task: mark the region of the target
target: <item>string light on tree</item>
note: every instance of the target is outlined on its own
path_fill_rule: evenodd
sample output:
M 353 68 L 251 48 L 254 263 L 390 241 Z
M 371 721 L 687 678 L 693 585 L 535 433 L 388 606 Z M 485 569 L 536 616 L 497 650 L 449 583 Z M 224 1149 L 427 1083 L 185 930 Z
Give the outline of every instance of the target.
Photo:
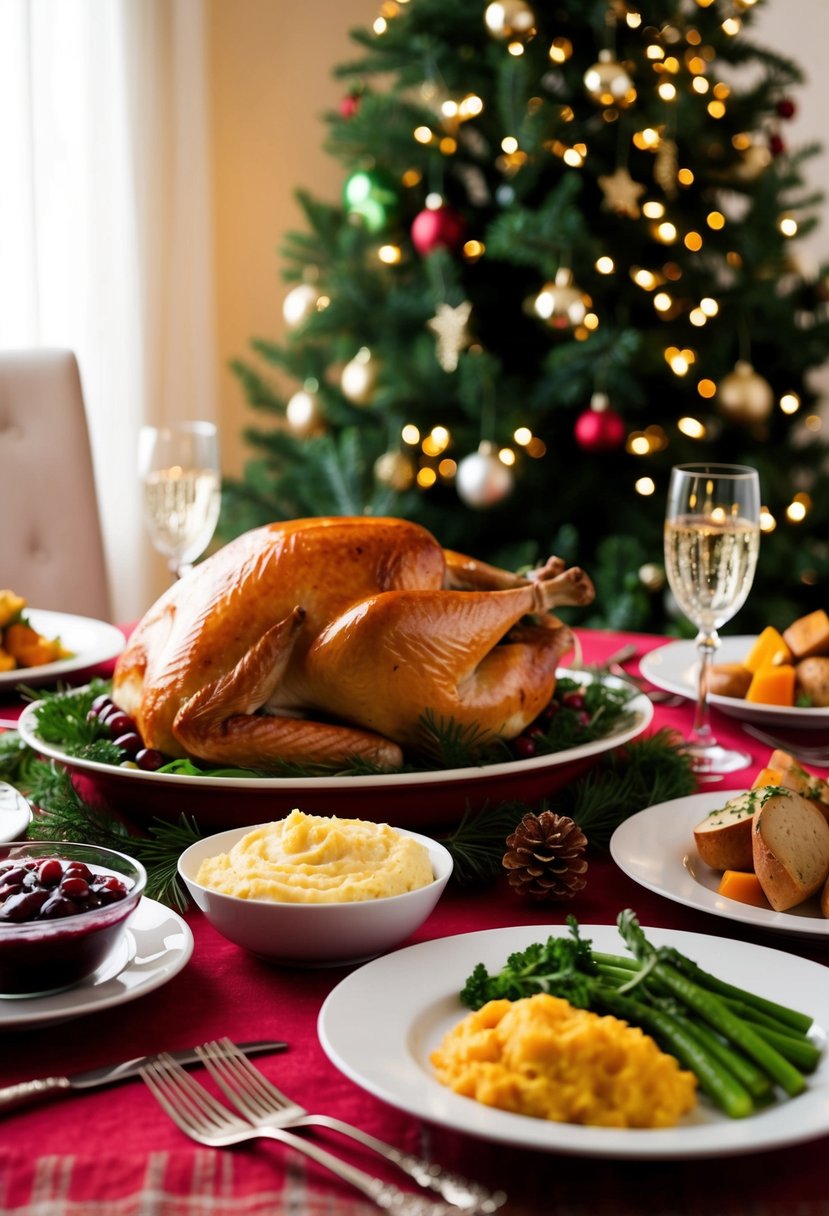
M 477 451 L 466 456 L 458 463 L 455 483 L 458 495 L 466 505 L 478 509 L 494 506 L 506 499 L 512 491 L 514 483 L 513 472 L 499 459 L 497 445 L 489 441 L 482 441 Z
M 345 366 L 341 374 L 340 385 L 343 393 L 351 403 L 360 406 L 370 405 L 374 396 L 379 370 L 379 363 L 368 347 L 362 347 L 352 359 Z

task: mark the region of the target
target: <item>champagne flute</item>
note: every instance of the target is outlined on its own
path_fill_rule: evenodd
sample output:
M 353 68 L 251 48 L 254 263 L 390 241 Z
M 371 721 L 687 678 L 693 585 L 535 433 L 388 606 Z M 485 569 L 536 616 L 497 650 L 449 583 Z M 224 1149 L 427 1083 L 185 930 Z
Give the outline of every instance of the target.
M 205 551 L 212 537 L 218 520 L 221 500 L 218 432 L 214 424 L 203 420 L 159 427 L 145 426 L 139 431 L 138 466 L 143 489 L 145 523 L 154 548 L 166 557 L 169 570 L 174 577 L 180 578 L 190 570 L 194 561 Z
M 719 642 L 718 629 L 739 611 L 751 588 L 759 550 L 760 526 L 760 491 L 757 470 L 743 466 L 719 464 L 693 464 L 672 468 L 664 530 L 664 549 L 667 579 L 679 607 L 698 630 L 696 641 L 699 658 L 698 697 L 689 748 L 694 768 L 701 775 L 731 773 L 751 764 L 751 755 L 719 746 L 711 728 L 707 689 L 708 670 Z

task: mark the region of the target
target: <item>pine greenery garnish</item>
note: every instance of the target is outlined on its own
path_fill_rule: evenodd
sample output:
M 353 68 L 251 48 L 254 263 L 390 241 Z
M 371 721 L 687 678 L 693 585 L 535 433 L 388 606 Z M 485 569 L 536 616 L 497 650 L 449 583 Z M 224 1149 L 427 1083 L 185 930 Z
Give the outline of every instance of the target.
M 188 895 L 178 875 L 177 864 L 181 851 L 203 836 L 194 823 L 182 816 L 177 824 L 156 820 L 143 835 L 133 835 L 128 826 L 105 811 L 96 809 L 84 801 L 73 787 L 69 773 L 55 765 L 37 762 L 34 785 L 26 790 L 27 795 L 38 807 L 38 815 L 28 831 L 29 839 L 62 840 L 78 840 L 127 853 L 145 865 L 148 875 L 146 895 L 183 911 L 188 908 Z
M 454 879 L 462 886 L 480 885 L 495 879 L 500 873 L 506 838 L 529 810 L 539 811 L 550 809 L 573 820 L 588 838 L 589 847 L 606 852 L 614 829 L 631 815 L 650 806 L 694 793 L 696 784 L 689 756 L 682 749 L 684 741 L 673 732 L 663 729 L 599 758 L 590 771 L 535 807 L 520 803 L 502 803 L 475 813 L 467 811 L 457 828 L 441 840 L 453 855 Z
M 506 744 L 475 723 L 464 725 L 451 718 L 436 716 L 428 710 L 420 719 L 421 732 L 424 739 L 424 749 L 428 756 L 442 768 L 451 769 L 513 758 Z

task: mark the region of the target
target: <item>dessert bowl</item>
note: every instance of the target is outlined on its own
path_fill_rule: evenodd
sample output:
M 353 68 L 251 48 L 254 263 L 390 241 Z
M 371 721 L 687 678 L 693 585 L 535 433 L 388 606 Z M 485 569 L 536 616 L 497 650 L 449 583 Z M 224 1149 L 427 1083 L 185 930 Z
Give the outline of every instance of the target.
M 410 837 L 427 849 L 433 875 L 432 883 L 401 894 L 344 902 L 308 903 L 281 902 L 269 899 L 253 899 L 222 893 L 196 880 L 202 861 L 227 852 L 254 828 L 242 826 L 204 838 L 187 848 L 178 861 L 178 870 L 192 898 L 214 928 L 230 941 L 271 962 L 298 967 L 336 966 L 364 961 L 398 946 L 420 927 L 434 909 L 452 873 L 453 859 L 446 847 L 429 838 L 403 829 L 395 829 L 401 836 Z
M 42 996 L 77 985 L 94 973 L 118 941 L 127 921 L 137 909 L 146 885 L 146 871 L 138 861 L 117 851 L 83 843 L 59 841 L 29 841 L 0 846 L 0 999 Z

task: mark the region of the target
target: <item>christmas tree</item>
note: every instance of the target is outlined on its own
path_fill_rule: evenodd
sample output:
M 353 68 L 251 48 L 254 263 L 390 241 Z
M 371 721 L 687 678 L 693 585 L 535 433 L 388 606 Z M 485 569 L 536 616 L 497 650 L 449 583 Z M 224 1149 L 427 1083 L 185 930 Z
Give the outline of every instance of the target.
M 331 204 L 299 191 L 308 227 L 284 237 L 284 338 L 252 342 L 254 357 L 233 364 L 260 422 L 244 431 L 252 453 L 243 478 L 226 485 L 222 531 L 226 537 L 270 520 L 329 514 L 391 514 L 421 521 L 447 546 L 519 570 L 556 553 L 591 572 L 599 594 L 583 624 L 682 631 L 665 593 L 661 527 L 669 473 L 674 464 L 712 460 L 752 464 L 760 473 L 764 511 L 761 550 L 754 590 L 739 618 L 740 627 L 784 626 L 824 603 L 829 572 L 827 446 L 809 373 L 828 358 L 826 270 L 807 276 L 796 262 L 796 241 L 813 227 L 819 198 L 806 187 L 803 165 L 818 148 L 789 148 L 786 129 L 802 74 L 795 63 L 750 40 L 753 0 L 565 0 L 560 1 L 385 0 L 372 28 L 352 31 L 356 58 L 335 68 L 345 90 L 339 111 L 326 116 L 329 151 L 343 162 L 342 199 Z M 274 387 L 273 367 L 290 380 L 290 392 Z

